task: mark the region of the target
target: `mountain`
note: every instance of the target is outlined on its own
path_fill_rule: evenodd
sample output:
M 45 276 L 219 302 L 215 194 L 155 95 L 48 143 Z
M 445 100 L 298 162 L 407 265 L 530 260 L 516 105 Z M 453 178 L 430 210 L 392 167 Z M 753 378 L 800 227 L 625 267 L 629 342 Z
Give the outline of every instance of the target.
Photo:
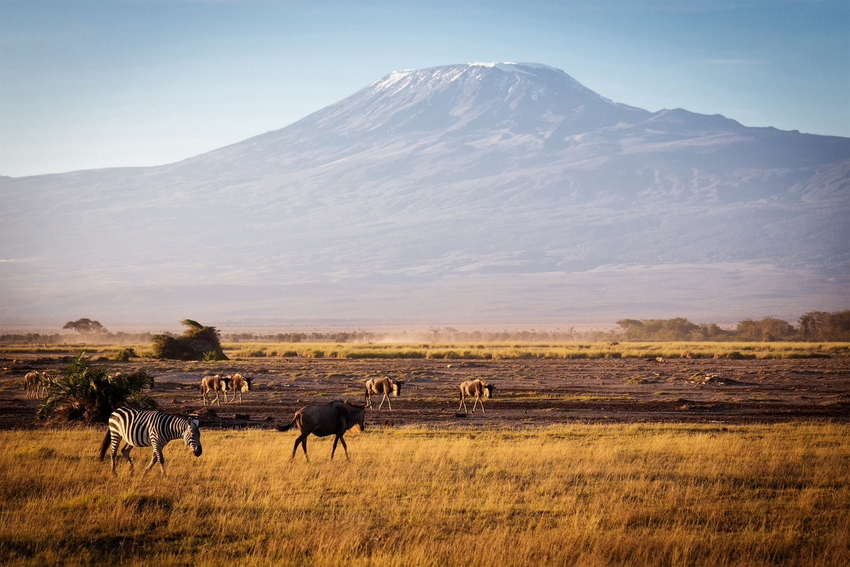
M 418 325 L 446 324 L 519 325 L 611 322 L 619 318 L 683 316 L 699 321 L 729 321 L 769 315 L 794 320 L 806 311 L 846 309 L 850 296 L 850 139 L 746 127 L 721 115 L 705 116 L 680 109 L 651 112 L 607 100 L 560 71 L 543 65 L 507 63 L 459 65 L 391 73 L 358 92 L 287 127 L 177 163 L 157 167 L 110 169 L 0 180 L 1 326 L 59 324 L 80 317 L 95 317 L 107 326 L 175 326 L 187 316 L 215 325 L 250 326 L 299 324 Z

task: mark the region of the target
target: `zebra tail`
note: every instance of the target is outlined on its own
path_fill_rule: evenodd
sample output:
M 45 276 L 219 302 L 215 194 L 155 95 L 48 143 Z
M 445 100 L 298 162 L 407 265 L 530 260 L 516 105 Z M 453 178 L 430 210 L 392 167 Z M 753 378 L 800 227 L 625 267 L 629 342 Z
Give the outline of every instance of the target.
M 276 425 L 276 428 L 278 431 L 285 432 L 291 429 L 295 424 L 297 420 L 297 415 L 289 424 L 285 425 Z
M 101 461 L 103 461 L 107 450 L 110 446 L 111 442 L 111 431 L 107 428 L 106 434 L 103 441 L 101 445 L 99 459 Z

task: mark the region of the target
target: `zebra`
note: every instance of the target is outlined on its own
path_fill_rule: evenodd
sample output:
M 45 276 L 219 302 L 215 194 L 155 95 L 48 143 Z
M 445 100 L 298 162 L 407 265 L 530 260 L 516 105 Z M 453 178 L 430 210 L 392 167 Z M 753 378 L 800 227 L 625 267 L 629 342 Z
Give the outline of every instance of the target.
M 187 419 L 156 411 L 119 408 L 111 414 L 107 431 L 100 450 L 100 460 L 103 461 L 107 449 L 111 448 L 112 475 L 116 477 L 117 452 L 122 439 L 127 444 L 120 450 L 130 465 L 130 473 L 132 476 L 134 466 L 129 454 L 133 447 L 153 447 L 153 456 L 151 462 L 145 469 L 145 474 L 159 461 L 163 476 L 166 476 L 165 463 L 162 451 L 165 445 L 171 441 L 182 438 L 188 447 L 192 449 L 195 456 L 200 457 L 202 453 L 198 418 Z

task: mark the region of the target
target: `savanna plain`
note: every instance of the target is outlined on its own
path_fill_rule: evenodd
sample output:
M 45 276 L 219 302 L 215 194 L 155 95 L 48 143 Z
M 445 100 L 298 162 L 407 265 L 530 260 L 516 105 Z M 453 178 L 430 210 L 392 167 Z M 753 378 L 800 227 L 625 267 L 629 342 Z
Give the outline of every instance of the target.
M 93 362 L 116 371 L 142 368 L 156 376 L 151 394 L 164 412 L 201 417 L 204 453 L 198 459 L 178 440 L 166 446 L 167 479 L 157 469 L 141 474 L 151 449 L 135 449 L 136 475 L 120 462 L 116 479 L 96 456 L 106 427 L 74 427 L 35 420 L 39 400 L 26 398 L 20 380 L 29 370 L 61 371 L 78 351 L 71 349 L 3 349 L 0 376 L 0 563 L 16 565 L 850 565 L 850 359 L 846 345 L 827 345 L 673 346 L 661 344 L 566 346 L 397 347 L 396 351 L 425 349 L 424 355 L 333 356 L 334 345 L 224 346 L 230 361 L 186 362 L 134 358 L 122 363 L 113 359 L 118 347 L 88 346 Z M 340 399 L 362 403 L 365 380 L 379 375 L 404 380 L 399 398 L 390 398 L 394 409 L 367 409 L 365 432 L 346 434 L 350 461 L 340 449 L 330 461 L 331 439 L 309 438 L 310 463 L 300 453 L 290 460 L 296 433 L 275 431 L 274 423 L 287 423 L 300 406 Z M 254 389 L 237 402 L 203 406 L 199 385 L 203 374 L 241 372 L 254 378 Z M 459 412 L 458 383 L 478 377 L 495 384 L 493 398 L 485 401 L 486 413 Z

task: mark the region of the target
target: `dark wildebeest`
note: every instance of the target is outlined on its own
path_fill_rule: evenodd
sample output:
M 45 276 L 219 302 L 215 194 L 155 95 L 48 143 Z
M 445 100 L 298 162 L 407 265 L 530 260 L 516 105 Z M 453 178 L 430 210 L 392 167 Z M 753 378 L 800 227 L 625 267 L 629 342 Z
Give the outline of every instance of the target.
M 206 376 L 202 379 L 201 388 L 204 406 L 206 406 L 207 401 L 206 396 L 208 392 L 215 392 L 216 396 L 214 402 L 217 402 L 220 407 L 219 392 L 226 392 L 228 385 L 229 377 L 223 377 L 219 374 Z M 226 400 L 226 393 L 225 395 L 225 402 Z
M 385 400 L 386 400 L 391 411 L 392 409 L 389 397 L 390 393 L 395 397 L 399 397 L 401 386 L 404 382 L 400 380 L 395 380 L 385 377 L 370 379 L 366 381 L 366 392 L 365 396 L 366 402 L 366 407 L 372 408 L 371 395 L 382 395 L 382 399 L 379 405 L 380 410 Z
M 230 403 L 235 401 L 237 392 L 239 395 L 239 400 L 242 404 L 242 394 L 251 391 L 252 387 L 252 378 L 248 377 L 244 377 L 240 372 L 227 377 L 225 384 L 226 388 L 224 392 L 225 402 L 228 403 L 226 391 L 233 391 L 233 397 L 230 401 Z
M 288 425 L 276 427 L 280 431 L 287 431 L 296 424 L 301 432 L 294 445 L 292 456 L 293 460 L 299 444 L 301 444 L 306 458 L 309 463 L 307 449 L 307 437 L 311 434 L 321 437 L 335 435 L 331 456 L 332 460 L 339 441 L 341 440 L 347 459 L 349 459 L 346 444 L 343 437 L 347 430 L 356 428 L 361 432 L 364 428 L 365 407 L 340 401 L 334 401 L 324 406 L 316 405 L 307 406 L 297 411 L 292 421 Z
M 489 399 L 492 395 L 493 385 L 487 383 L 481 379 L 474 380 L 463 382 L 460 386 L 460 391 L 461 403 L 457 411 L 463 408 L 465 412 L 468 411 L 465 405 L 465 398 L 475 396 L 475 401 L 472 412 L 473 414 L 479 401 L 482 407 L 482 413 L 486 413 L 484 410 L 483 399 Z

